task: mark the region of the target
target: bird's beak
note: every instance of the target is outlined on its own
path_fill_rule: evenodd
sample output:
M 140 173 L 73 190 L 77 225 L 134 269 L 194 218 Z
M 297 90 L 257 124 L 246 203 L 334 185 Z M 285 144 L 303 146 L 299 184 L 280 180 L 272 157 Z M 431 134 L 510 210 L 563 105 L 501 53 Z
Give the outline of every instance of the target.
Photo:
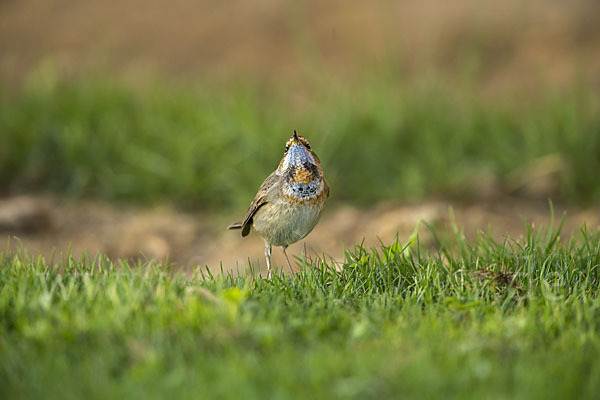
M 293 138 L 291 145 L 293 145 L 297 143 L 301 143 L 298 137 L 296 130 L 294 130 L 294 134 L 292 138 Z

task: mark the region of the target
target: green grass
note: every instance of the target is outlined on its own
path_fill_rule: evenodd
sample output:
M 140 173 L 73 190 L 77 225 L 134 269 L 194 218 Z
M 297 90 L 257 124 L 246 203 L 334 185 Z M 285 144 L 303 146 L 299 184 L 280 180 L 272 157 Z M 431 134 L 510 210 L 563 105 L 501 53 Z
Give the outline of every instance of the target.
M 325 259 L 304 260 L 302 271 L 296 276 L 276 276 L 271 282 L 245 273 L 213 276 L 206 273 L 190 278 L 160 265 L 131 266 L 99 256 L 78 261 L 67 259 L 53 268 L 41 258 L 29 258 L 25 253 L 0 254 L 0 398 L 26 398 L 95 399 L 118 398 L 228 398 L 237 399 L 296 398 L 319 399 L 342 398 L 485 398 L 538 399 L 596 398 L 600 387 L 600 234 L 583 229 L 577 236 L 565 241 L 552 228 L 547 231 L 528 231 L 520 241 L 508 238 L 500 244 L 483 233 L 475 242 L 466 242 L 460 232 L 434 250 L 422 249 L 416 239 L 405 245 L 397 242 L 374 249 L 355 248 L 349 251 L 339 272 Z
M 286 139 L 295 129 L 309 138 L 323 162 L 332 190 L 332 199 L 363 205 L 382 200 L 415 200 L 438 194 L 471 197 L 487 179 L 501 184 L 511 172 L 543 156 L 557 153 L 566 165 L 555 199 L 586 203 L 600 201 L 600 183 L 596 173 L 600 168 L 600 96 L 583 85 L 575 85 L 570 90 L 542 93 L 526 98 L 483 99 L 465 85 L 459 89 L 436 81 L 405 82 L 396 75 L 379 71 L 348 85 L 318 80 L 298 90 L 252 84 L 192 84 L 186 87 L 156 82 L 136 87 L 104 77 L 84 77 L 52 80 L 34 79 L 22 89 L 0 88 L 0 192 L 49 191 L 69 196 L 84 196 L 144 204 L 166 200 L 181 206 L 199 209 L 238 209 L 246 207 L 262 180 L 277 166 Z

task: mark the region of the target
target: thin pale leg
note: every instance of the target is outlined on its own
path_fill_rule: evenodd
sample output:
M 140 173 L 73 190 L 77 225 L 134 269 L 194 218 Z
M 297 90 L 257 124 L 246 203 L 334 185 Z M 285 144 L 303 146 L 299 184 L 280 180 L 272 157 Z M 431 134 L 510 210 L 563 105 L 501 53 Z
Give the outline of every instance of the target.
M 268 279 L 271 279 L 272 277 L 271 266 L 271 250 L 272 248 L 270 244 L 265 242 L 265 253 L 267 268 L 267 275 Z
M 293 274 L 294 272 L 291 265 L 290 261 L 286 252 L 287 246 L 282 246 L 282 250 L 286 258 L 290 272 Z

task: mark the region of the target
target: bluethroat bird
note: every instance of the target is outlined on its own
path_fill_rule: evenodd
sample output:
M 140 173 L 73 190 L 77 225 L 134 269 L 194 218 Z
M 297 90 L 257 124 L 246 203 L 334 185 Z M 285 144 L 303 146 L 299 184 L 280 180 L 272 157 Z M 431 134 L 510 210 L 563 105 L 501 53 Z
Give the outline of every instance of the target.
M 227 229 L 240 229 L 243 237 L 247 236 L 252 228 L 265 242 L 265 254 L 269 279 L 271 276 L 271 252 L 272 246 L 280 246 L 286 258 L 289 268 L 293 272 L 286 250 L 288 246 L 306 237 L 312 230 L 318 222 L 320 214 L 329 195 L 329 186 L 324 176 L 319 158 L 312 150 L 308 141 L 294 130 L 294 135 L 286 141 L 284 155 L 277 169 L 267 177 L 259 189 L 247 212 L 242 221 L 231 224 Z

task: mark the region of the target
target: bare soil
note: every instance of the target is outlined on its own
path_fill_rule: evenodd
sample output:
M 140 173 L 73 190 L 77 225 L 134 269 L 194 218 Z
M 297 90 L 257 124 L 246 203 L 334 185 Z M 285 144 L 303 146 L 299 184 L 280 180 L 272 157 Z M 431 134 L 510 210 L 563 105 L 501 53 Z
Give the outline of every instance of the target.
M 60 260 L 69 251 L 78 259 L 84 252 L 93 256 L 101 251 L 113 259 L 122 258 L 145 262 L 151 259 L 168 260 L 177 266 L 191 271 L 196 266 L 207 266 L 213 270 L 246 269 L 249 260 L 264 266 L 263 241 L 254 234 L 242 239 L 238 231 L 226 231 L 227 224 L 243 214 L 244 209 L 235 215 L 209 215 L 198 213 L 184 213 L 165 206 L 149 209 L 129 208 L 91 201 L 70 202 L 49 197 L 23 196 L 0 200 L 0 241 L 10 241 L 10 247 L 14 249 L 21 245 L 32 255 L 40 254 L 48 259 L 55 252 L 55 260 Z M 442 234 L 452 231 L 452 213 L 457 226 L 471 239 L 481 230 L 491 233 L 501 241 L 506 234 L 519 239 L 526 231 L 526 225 L 532 223 L 536 226 L 548 226 L 550 222 L 549 203 L 508 197 L 469 204 L 455 204 L 444 201 L 429 201 L 418 204 L 383 204 L 366 211 L 345 205 L 326 208 L 319 224 L 305 240 L 291 246 L 288 251 L 290 255 L 300 257 L 326 254 L 337 261 L 343 261 L 343 250 L 363 241 L 366 246 L 377 245 L 380 241 L 389 244 L 397 234 L 401 242 L 406 242 L 420 223 L 419 239 L 425 246 L 437 246 L 424 221 Z M 562 238 L 576 233 L 585 222 L 590 230 L 600 229 L 600 208 L 554 207 L 558 220 L 565 211 L 567 216 Z M 273 252 L 273 259 L 276 265 L 286 265 L 282 254 L 278 249 Z
M 596 1 L 547 1 L 543 0 L 490 2 L 475 0 L 448 2 L 435 0 L 409 1 L 363 1 L 347 0 L 290 2 L 271 0 L 189 1 L 123 0 L 118 2 L 53 0 L 2 0 L 0 5 L 0 75 L 4 81 L 24 78 L 33 69 L 51 63 L 66 73 L 94 70 L 107 70 L 134 80 L 143 80 L 148 75 L 157 74 L 167 78 L 224 79 L 254 78 L 300 84 L 308 69 L 317 68 L 319 76 L 351 78 L 363 74 L 380 63 L 396 65 L 399 75 L 426 74 L 432 70 L 443 71 L 450 79 L 468 76 L 487 89 L 510 88 L 528 88 L 539 83 L 561 85 L 581 77 L 595 85 L 600 84 L 600 3 Z

